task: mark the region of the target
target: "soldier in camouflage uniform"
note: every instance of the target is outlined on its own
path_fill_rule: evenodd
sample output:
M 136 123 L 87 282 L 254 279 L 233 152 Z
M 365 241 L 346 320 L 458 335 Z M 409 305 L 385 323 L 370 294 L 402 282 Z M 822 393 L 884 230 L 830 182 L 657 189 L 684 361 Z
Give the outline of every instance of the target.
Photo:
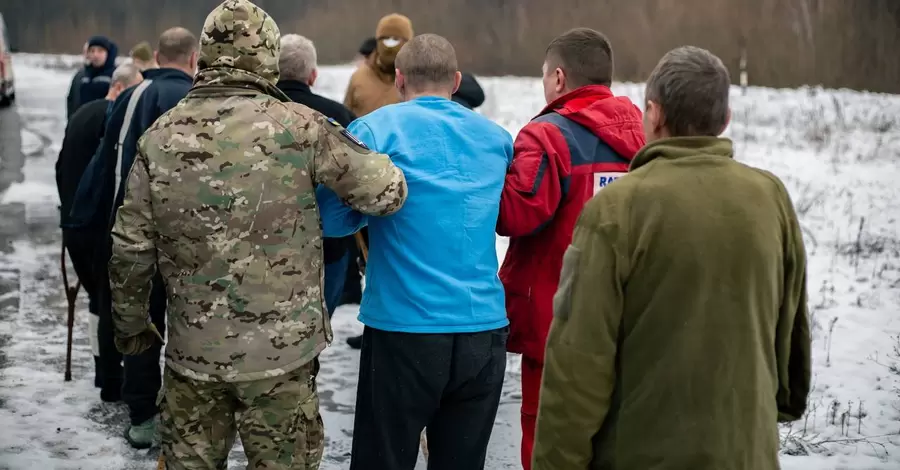
M 280 34 L 275 22 L 260 8 L 246 0 L 227 0 L 210 13 L 203 28 L 196 84 L 186 98 L 152 125 L 139 141 L 138 154 L 128 180 L 125 201 L 117 213 L 113 235 L 113 256 L 109 265 L 113 296 L 117 346 L 126 354 L 137 354 L 161 339 L 146 317 L 151 278 L 158 268 L 167 283 L 169 332 L 163 390 L 160 395 L 162 446 L 168 469 L 225 468 L 227 456 L 238 431 L 252 469 L 317 469 L 325 442 L 315 383 L 319 354 L 333 338 L 323 303 L 322 229 L 314 187 L 321 183 L 357 211 L 376 216 L 397 212 L 405 201 L 407 188 L 403 173 L 384 155 L 369 151 L 334 122 L 304 106 L 293 103 L 277 89 Z

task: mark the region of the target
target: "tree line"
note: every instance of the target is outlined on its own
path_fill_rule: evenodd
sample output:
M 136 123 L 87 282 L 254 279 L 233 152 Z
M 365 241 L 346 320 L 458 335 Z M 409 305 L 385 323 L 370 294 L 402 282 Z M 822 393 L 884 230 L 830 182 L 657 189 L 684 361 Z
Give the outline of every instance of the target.
M 664 52 L 685 43 L 706 48 L 723 58 L 737 83 L 742 56 L 751 85 L 786 87 L 809 85 L 900 93 L 900 0 L 432 0 L 257 0 L 276 20 L 283 33 L 301 33 L 316 42 L 321 64 L 349 62 L 363 38 L 373 35 L 376 21 L 384 14 L 398 11 L 410 17 L 417 32 L 435 32 L 448 38 L 455 46 L 463 69 L 482 75 L 539 75 L 545 46 L 556 35 L 574 26 L 588 26 L 604 32 L 614 44 L 617 80 L 644 81 Z M 3 0 L 0 10 L 6 21 L 12 45 L 22 52 L 77 53 L 86 38 L 97 33 L 111 37 L 124 53 L 139 40 L 154 42 L 160 31 L 177 24 L 198 33 L 207 14 L 221 0 L 41 0 L 39 6 L 32 0 Z

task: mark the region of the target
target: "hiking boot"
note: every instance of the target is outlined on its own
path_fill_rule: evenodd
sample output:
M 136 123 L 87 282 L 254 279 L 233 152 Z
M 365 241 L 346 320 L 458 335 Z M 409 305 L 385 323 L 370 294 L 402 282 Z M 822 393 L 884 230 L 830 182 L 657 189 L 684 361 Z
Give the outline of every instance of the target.
M 138 425 L 131 425 L 126 429 L 125 438 L 132 447 L 136 449 L 147 449 L 151 447 L 156 440 L 157 430 L 157 419 L 154 417 Z
M 362 334 L 358 336 L 350 337 L 346 339 L 347 344 L 353 349 L 357 350 L 361 349 L 363 338 Z

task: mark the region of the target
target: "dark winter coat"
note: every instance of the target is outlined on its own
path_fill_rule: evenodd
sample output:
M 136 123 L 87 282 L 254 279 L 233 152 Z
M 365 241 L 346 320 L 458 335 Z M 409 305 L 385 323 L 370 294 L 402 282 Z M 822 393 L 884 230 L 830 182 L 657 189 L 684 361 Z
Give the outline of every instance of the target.
M 108 117 L 103 139 L 79 185 L 70 215 L 70 223 L 75 227 L 93 227 L 100 226 L 110 228 L 113 203 L 114 199 L 117 208 L 121 204 L 124 191 L 116 187 L 116 178 L 115 171 L 118 159 L 117 143 L 126 113 L 128 103 L 136 87 L 131 87 L 123 92 L 116 100 Z M 119 177 L 120 182 L 119 186 L 123 188 L 135 156 L 137 141 L 143 133 L 160 116 L 173 107 L 185 96 L 192 86 L 193 78 L 180 70 L 165 68 L 149 69 L 143 72 L 144 80 L 154 80 L 144 91 L 136 106 L 128 133 L 124 141 Z
M 350 110 L 342 104 L 319 95 L 313 93 L 308 85 L 302 82 L 293 80 L 282 80 L 277 83 L 277 87 L 283 91 L 292 101 L 306 106 L 336 121 L 345 128 L 356 118 Z M 352 236 L 340 238 L 323 238 L 324 264 L 329 264 L 339 261 L 344 255 L 355 243 Z
M 117 46 L 107 38 L 102 36 L 93 36 L 88 42 L 88 46 L 100 46 L 107 50 L 108 53 L 106 61 L 101 67 L 95 67 L 89 64 L 84 67 L 80 85 L 76 109 L 83 104 L 96 100 L 105 98 L 108 92 L 111 81 L 111 78 L 116 67 L 115 63 L 118 51 Z
M 145 80 L 152 80 L 138 101 L 128 133 L 123 144 L 121 171 L 119 175 L 120 184 L 117 189 L 116 207 L 121 206 L 124 196 L 125 184 L 136 154 L 138 140 L 143 134 L 157 119 L 176 105 L 187 95 L 193 85 L 193 77 L 180 70 L 169 68 L 147 69 L 142 73 Z M 121 103 L 117 100 L 116 106 L 127 107 L 127 101 Z M 115 148 L 112 153 L 115 157 Z
M 697 137 L 666 139 L 649 144 L 633 159 L 629 173 L 605 188 L 585 206 L 567 251 L 547 347 L 534 452 L 534 470 L 778 470 L 779 421 L 800 419 L 804 412 L 811 379 L 811 342 L 806 293 L 806 259 L 800 226 L 786 189 L 775 175 L 734 161 L 731 140 Z
M 470 109 L 475 109 L 482 105 L 485 100 L 485 96 L 483 90 L 473 75 L 468 73 L 462 73 L 461 81 L 458 90 L 452 96 L 452 100 Z
M 641 111 L 625 97 L 617 97 L 605 86 L 594 85 L 580 88 L 551 103 L 519 132 L 515 142 L 515 157 L 507 174 L 502 196 L 497 233 L 510 238 L 508 251 L 499 273 L 505 287 L 510 324 L 509 351 L 523 354 L 534 361 L 543 362 L 544 348 L 552 317 L 552 298 L 557 289 L 564 251 L 569 244 L 576 221 L 585 203 L 610 180 L 625 173 L 632 158 L 645 143 Z
M 335 120 L 342 126 L 346 128 L 356 117 L 347 107 L 338 102 L 314 93 L 308 85 L 302 82 L 293 80 L 280 80 L 277 85 L 292 101 L 306 106 L 322 114 Z
M 67 119 L 70 119 L 72 115 L 76 112 L 81 102 L 80 95 L 81 82 L 84 76 L 84 68 L 80 68 L 73 77 L 70 86 L 67 96 L 66 109 L 67 115 Z
M 56 179 L 61 205 L 60 221 L 62 226 L 69 225 L 69 215 L 78 185 L 85 170 L 92 158 L 99 145 L 104 132 L 104 125 L 109 101 L 105 99 L 93 101 L 82 106 L 72 115 L 68 121 L 59 155 L 55 167 Z

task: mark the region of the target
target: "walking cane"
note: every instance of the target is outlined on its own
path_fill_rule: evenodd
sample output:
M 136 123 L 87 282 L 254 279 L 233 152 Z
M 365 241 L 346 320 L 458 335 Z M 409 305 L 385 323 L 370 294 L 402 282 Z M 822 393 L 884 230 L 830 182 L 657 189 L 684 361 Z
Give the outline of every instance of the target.
M 354 236 L 356 243 L 363 257 L 363 261 L 367 264 L 368 258 L 368 249 L 366 245 L 365 241 L 360 232 L 356 232 Z M 429 453 L 428 452 L 426 432 L 424 428 L 420 435 L 420 447 L 422 451 L 423 456 L 427 462 Z
M 67 330 L 67 342 L 64 381 L 68 382 L 72 380 L 71 367 L 71 363 L 75 310 L 77 297 L 81 284 L 80 278 L 73 287 L 70 287 L 68 280 L 66 261 L 66 249 L 64 241 L 62 245 L 60 263 L 65 293 L 68 305 Z

